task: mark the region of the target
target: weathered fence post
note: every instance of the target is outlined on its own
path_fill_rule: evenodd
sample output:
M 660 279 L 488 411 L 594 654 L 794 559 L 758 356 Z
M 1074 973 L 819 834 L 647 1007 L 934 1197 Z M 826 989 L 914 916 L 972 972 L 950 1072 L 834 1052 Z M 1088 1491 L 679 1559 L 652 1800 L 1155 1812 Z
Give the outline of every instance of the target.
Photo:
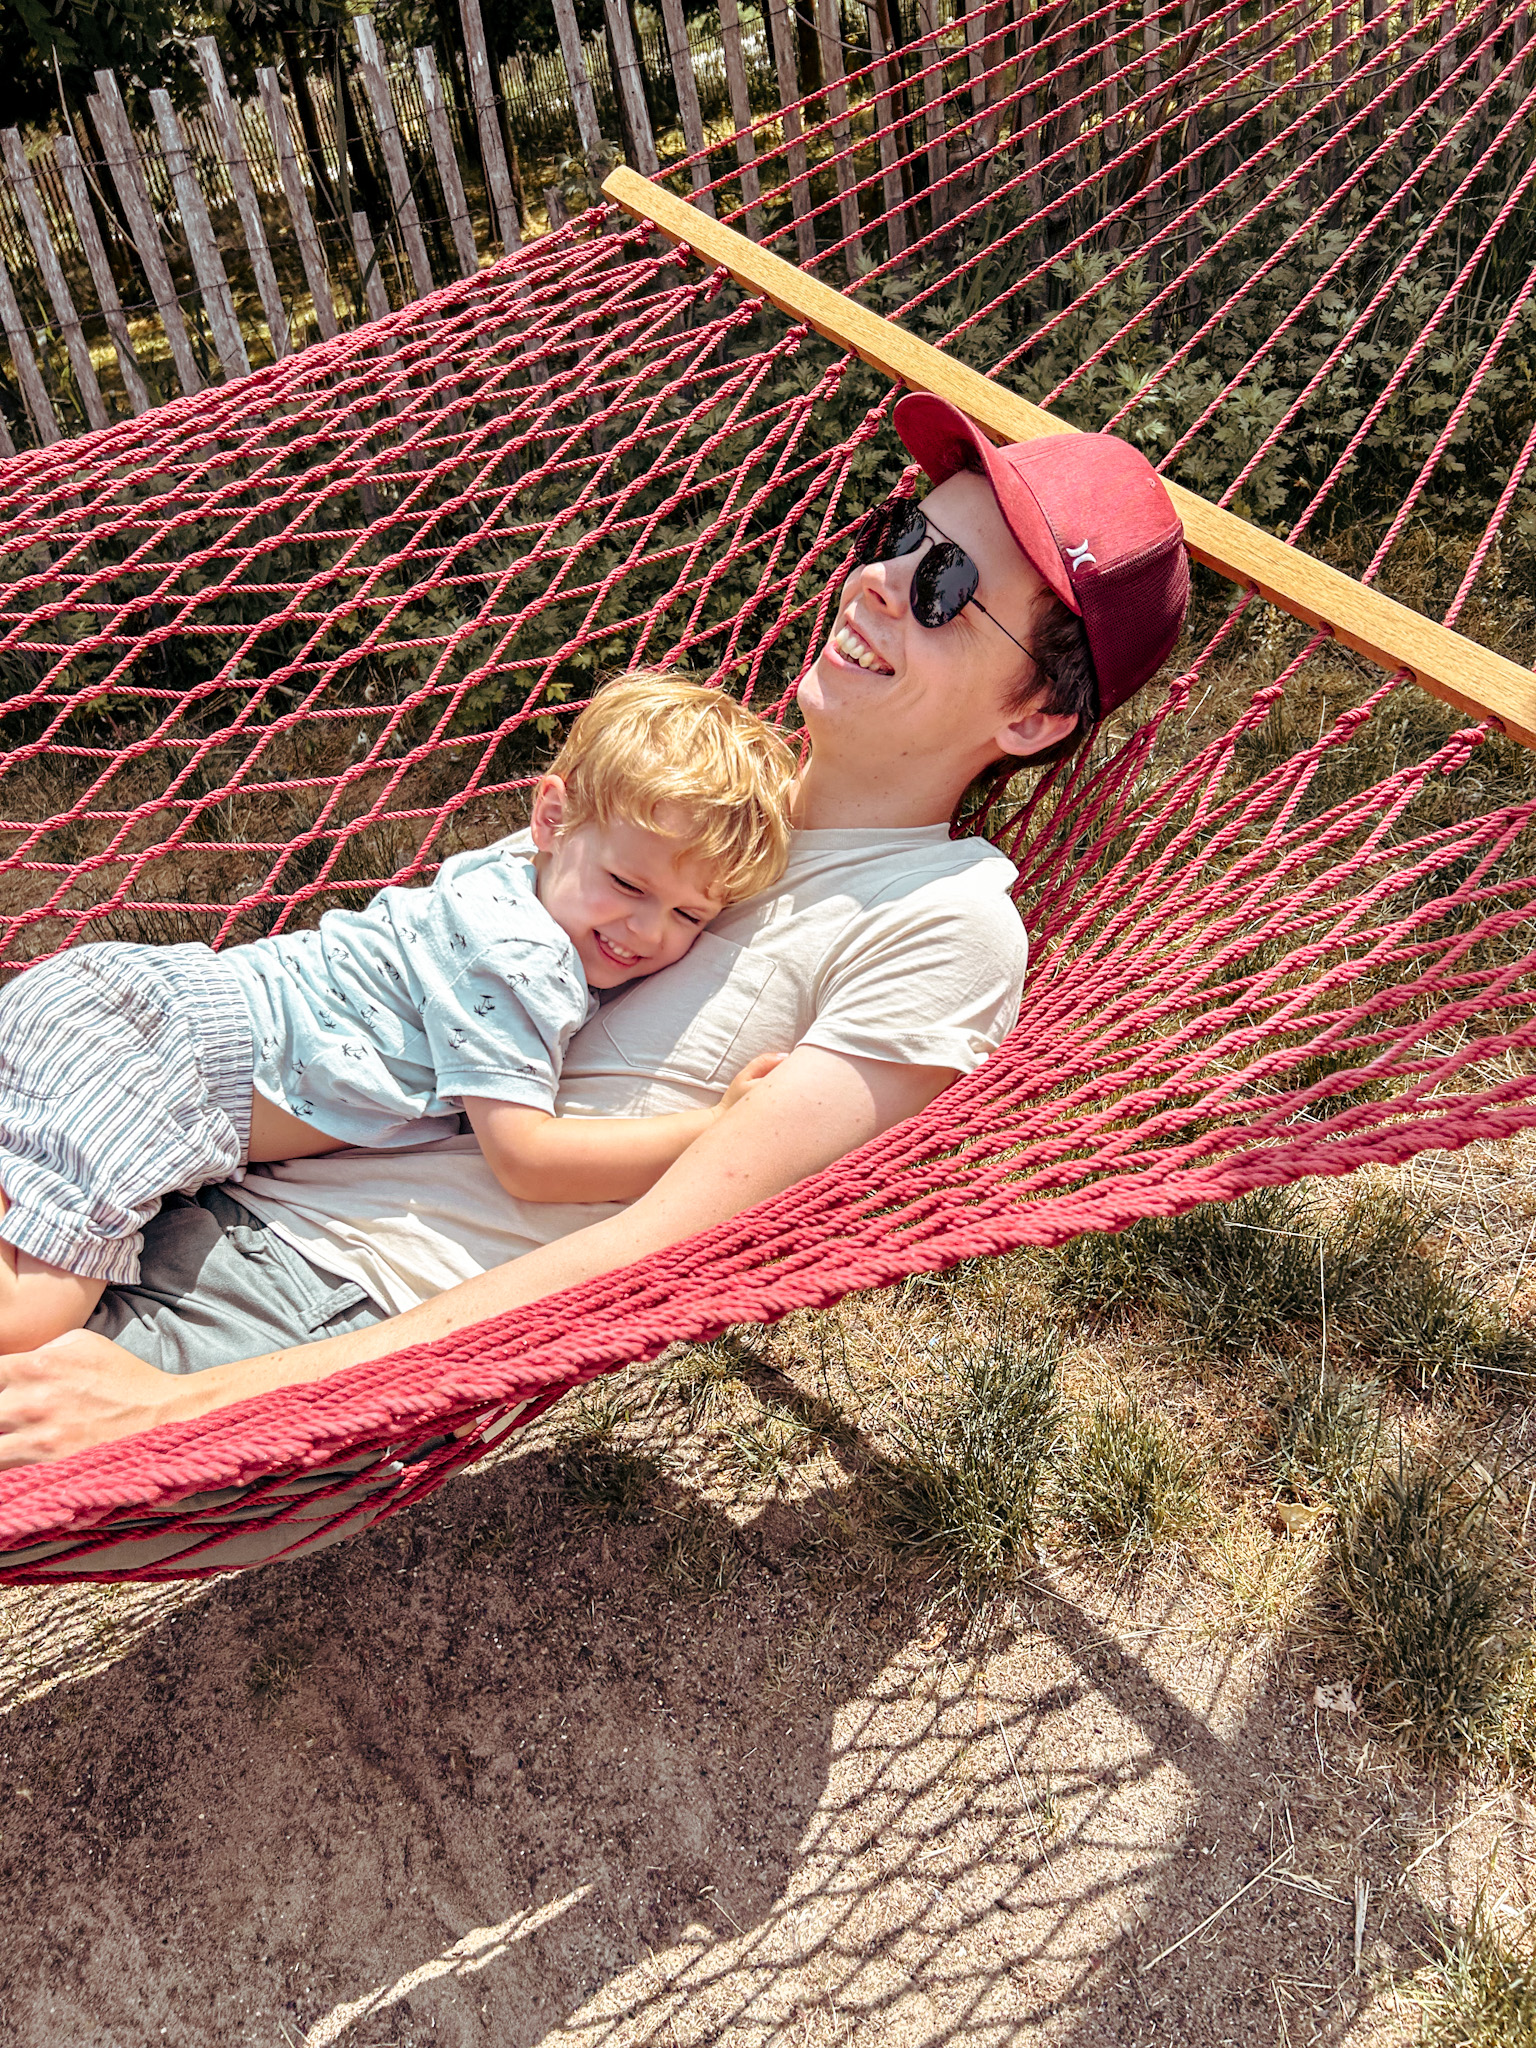
M 87 418 L 94 429 L 102 429 L 110 422 L 74 303 L 50 233 L 18 130 L 12 126 L 0 133 L 0 144 L 15 196 L 59 325 Z
M 930 227 L 937 230 L 947 216 L 948 208 L 945 186 L 947 177 L 943 68 L 937 37 L 939 25 L 937 0 L 917 0 L 919 30 L 925 44 L 920 56 L 924 74 L 922 80 L 927 151 L 927 172 L 930 203 Z
M 686 148 L 691 159 L 690 172 L 696 204 L 713 218 L 716 208 L 708 189 L 710 177 L 701 109 L 681 0 L 660 0 L 667 45 L 678 94 L 680 116 Z
M 479 262 L 456 152 L 448 122 L 443 90 L 431 48 L 420 47 L 414 52 L 435 159 L 446 204 L 461 277 L 468 278 L 478 274 Z
M 869 266 L 860 239 L 860 202 L 855 188 L 857 181 L 851 154 L 852 139 L 842 40 L 841 0 L 817 0 L 817 18 L 821 47 L 821 70 L 827 93 L 839 197 L 840 224 L 846 247 L 845 260 L 849 280 L 856 283 Z
M 458 0 L 469 62 L 471 87 L 486 183 L 495 217 L 497 235 L 506 254 L 521 243 L 522 225 L 506 160 L 491 69 L 478 0 Z
M 132 345 L 125 316 L 92 208 L 79 149 L 72 135 L 56 138 L 55 155 L 97 296 L 116 354 L 131 407 L 137 415 L 149 410 L 152 402 Z
M 639 55 L 634 43 L 626 0 L 604 0 L 605 19 L 615 56 L 618 75 L 614 82 L 638 160 L 635 166 L 643 175 L 653 176 L 660 167 L 645 96 Z
M 371 228 L 366 214 L 355 210 L 351 216 L 352 235 L 370 322 L 382 321 L 390 312 L 388 296 L 383 283 Z M 397 354 L 396 343 L 380 336 L 375 343 L 374 353 L 387 362 Z M 389 399 L 390 409 L 397 418 L 409 412 L 410 401 L 399 394 Z M 420 451 L 412 451 L 407 458 L 413 471 L 420 471 L 426 461 Z M 371 483 L 363 486 L 372 497 Z
M 895 94 L 901 91 L 900 71 L 894 54 L 889 48 L 882 19 L 882 0 L 865 0 L 872 56 L 877 66 L 874 76 L 874 117 L 879 136 L 879 153 L 882 170 L 882 199 L 890 257 L 902 256 L 907 246 L 906 198 L 901 169 L 901 152 L 896 127 L 898 117 Z
M 306 195 L 276 71 L 268 66 L 258 71 L 258 85 L 276 156 L 280 176 L 321 337 L 331 339 L 338 331 L 325 257 Z
M 1147 280 L 1155 286 L 1160 281 L 1162 272 L 1162 251 L 1153 245 L 1160 223 L 1163 206 L 1160 183 L 1162 166 L 1161 141 L 1156 141 L 1150 146 L 1145 174 L 1143 209 L 1143 231 Z M 1143 48 L 1145 60 L 1141 81 L 1141 91 L 1155 93 L 1160 81 L 1159 45 L 1160 41 L 1159 9 L 1163 0 L 1143 0 Z M 1157 128 L 1161 102 L 1153 97 L 1143 117 L 1143 132 Z
M 801 118 L 795 103 L 800 99 L 795 50 L 788 0 L 768 0 L 772 31 L 771 38 L 781 99 L 783 136 L 786 149 L 798 262 L 808 263 L 815 257 L 815 227 L 810 217 L 807 160 Z
M 361 58 L 364 86 L 374 118 L 396 218 L 412 274 L 416 295 L 426 297 L 435 287 L 391 96 L 375 25 L 370 15 L 355 16 L 354 25 Z
M 1118 152 L 1120 145 L 1118 116 L 1120 53 L 1115 37 L 1118 24 L 1117 18 L 1111 18 L 1106 27 L 1101 49 L 1102 117 L 1100 129 L 1100 166 L 1102 170 Z
M 0 256 L 0 322 L 9 344 L 23 399 L 40 445 L 51 445 L 63 437 L 32 351 L 31 338 L 22 316 L 4 260 Z
M 134 249 L 142 265 L 163 324 L 176 372 L 184 393 L 191 394 L 201 389 L 204 381 L 193 354 L 174 284 L 160 242 L 139 156 L 114 74 L 104 69 L 95 73 L 99 94 L 90 96 L 87 104 L 121 203 Z
M 1041 216 L 1044 204 L 1043 179 L 1038 167 L 1041 158 L 1040 129 L 1036 117 L 1037 98 L 1033 89 L 1027 89 L 1020 94 L 1015 132 L 1019 136 L 1025 168 L 1025 204 L 1031 217 Z M 1020 30 L 1019 82 L 1022 87 L 1033 88 L 1040 11 L 1031 0 L 1025 0 L 1024 17 Z M 1043 257 L 1044 243 L 1042 228 L 1037 218 L 1035 232 L 1028 241 L 1031 262 L 1037 262 Z
M 215 42 L 206 36 L 195 41 L 215 128 L 231 180 L 258 291 L 266 317 L 275 359 L 281 359 L 289 352 L 288 319 L 267 244 L 261 213 L 240 129 Z
M 250 373 L 250 365 L 228 281 L 217 247 L 201 189 L 197 183 L 179 121 L 167 92 L 157 87 L 149 95 L 198 282 L 203 298 L 214 346 L 227 378 Z
M 981 88 L 983 116 L 978 133 L 982 151 L 990 153 L 995 148 L 999 124 L 998 106 L 1004 91 L 1003 67 L 1006 61 L 1006 35 L 1011 0 L 995 0 L 995 4 L 988 7 L 984 17 L 984 31 L 979 53 L 982 72 Z
M 595 97 L 586 66 L 585 51 L 572 0 L 554 0 L 554 12 L 582 149 L 589 152 L 601 146 L 602 138 Z
M 356 209 L 351 216 L 351 226 L 362 291 L 370 322 L 383 319 L 391 310 L 369 221 L 365 212 Z
M 742 47 L 737 0 L 717 0 L 729 98 L 736 131 L 736 147 L 745 217 L 744 224 L 747 234 L 755 240 L 761 237 L 761 214 L 758 202 L 760 191 L 749 93 Z

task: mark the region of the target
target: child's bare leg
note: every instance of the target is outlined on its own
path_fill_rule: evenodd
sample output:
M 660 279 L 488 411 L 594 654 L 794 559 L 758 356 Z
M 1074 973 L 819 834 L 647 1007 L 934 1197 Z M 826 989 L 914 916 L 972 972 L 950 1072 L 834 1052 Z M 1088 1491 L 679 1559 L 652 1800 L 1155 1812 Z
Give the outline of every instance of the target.
M 50 1266 L 0 1240 L 0 1354 L 32 1349 L 52 1338 L 85 1326 L 107 1283 Z M 0 1191 L 0 1215 L 9 1205 Z

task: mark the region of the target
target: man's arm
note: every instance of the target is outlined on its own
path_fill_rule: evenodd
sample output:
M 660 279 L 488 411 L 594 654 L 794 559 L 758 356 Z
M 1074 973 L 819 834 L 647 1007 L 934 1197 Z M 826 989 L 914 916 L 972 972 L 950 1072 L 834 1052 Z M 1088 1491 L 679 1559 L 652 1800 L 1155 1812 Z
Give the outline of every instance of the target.
M 163 1375 L 101 1337 L 82 1331 L 33 1351 L 0 1358 L 0 1466 L 46 1461 L 156 1424 L 190 1418 L 271 1389 L 319 1380 L 345 1367 L 435 1340 L 625 1265 L 725 1220 L 820 1170 L 932 1101 L 953 1077 L 953 1070 L 869 1061 L 802 1045 L 703 1134 L 651 1189 L 624 1212 L 538 1249 L 364 1330 L 185 1377 Z

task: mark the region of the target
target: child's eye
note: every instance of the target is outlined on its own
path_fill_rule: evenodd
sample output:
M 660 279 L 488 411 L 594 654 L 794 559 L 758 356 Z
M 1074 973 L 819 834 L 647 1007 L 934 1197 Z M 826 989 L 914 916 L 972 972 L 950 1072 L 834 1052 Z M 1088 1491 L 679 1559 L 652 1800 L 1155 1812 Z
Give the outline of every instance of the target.
M 686 923 L 695 928 L 701 928 L 706 921 L 702 915 L 683 909 L 679 909 L 676 914 Z
M 610 873 L 608 878 L 618 888 L 630 894 L 638 896 L 643 893 L 639 886 L 616 874 Z

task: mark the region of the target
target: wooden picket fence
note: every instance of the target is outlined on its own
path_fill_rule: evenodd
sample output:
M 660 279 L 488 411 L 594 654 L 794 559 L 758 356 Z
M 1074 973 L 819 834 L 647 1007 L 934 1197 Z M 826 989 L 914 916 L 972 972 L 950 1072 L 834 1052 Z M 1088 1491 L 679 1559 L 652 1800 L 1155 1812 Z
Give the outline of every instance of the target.
M 432 49 L 386 52 L 368 15 L 355 18 L 356 66 L 293 80 L 263 69 L 255 101 L 233 97 L 211 38 L 196 44 L 207 97 L 199 110 L 180 115 L 162 90 L 150 93 L 154 128 L 135 130 L 115 76 L 99 71 L 88 107 L 94 132 L 0 133 L 0 322 L 11 373 L 0 354 L 0 454 L 88 430 L 232 376 L 424 294 L 446 275 L 466 275 L 531 234 L 535 206 L 556 226 L 563 215 L 559 192 L 525 195 L 518 159 L 602 147 L 624 130 L 605 37 L 581 41 L 571 0 L 556 0 L 564 54 L 510 59 L 493 79 L 477 0 L 459 0 L 469 75 L 446 92 Z M 677 24 L 642 15 L 637 51 L 627 8 L 610 8 L 621 64 L 665 81 L 698 118 L 734 122 L 729 70 L 754 79 L 760 104 L 774 83 L 763 29 L 725 0 L 729 31 L 683 23 L 677 0 L 665 1 Z M 659 156 L 642 95 L 630 80 L 629 121 L 642 131 L 635 153 L 653 169 Z
M 1156 225 L 1168 208 L 1197 209 L 1208 168 L 1199 149 L 1200 121 L 1242 114 L 1222 98 L 1219 48 L 1202 71 L 1195 61 L 1217 0 L 1001 0 L 763 0 L 766 16 L 717 0 L 717 21 L 685 21 L 680 0 L 640 10 L 638 44 L 625 0 L 604 0 L 606 35 L 582 42 L 572 0 L 554 0 L 561 53 L 491 68 L 477 0 L 458 0 L 468 65 L 447 91 L 430 48 L 386 53 L 369 16 L 356 16 L 354 62 L 300 81 L 263 70 L 254 102 L 233 99 L 211 39 L 198 43 L 206 104 L 180 116 L 164 90 L 150 93 L 153 129 L 135 132 L 116 79 L 102 71 L 87 106 L 94 134 L 0 132 L 0 330 L 0 453 L 105 425 L 362 323 L 475 269 L 590 199 L 596 183 L 578 164 L 530 196 L 518 160 L 572 151 L 592 166 L 617 143 L 646 176 L 675 164 L 696 203 L 713 211 L 710 181 L 719 179 L 748 234 L 777 236 L 802 264 L 830 237 L 852 283 L 946 225 L 962 202 L 971 163 L 1006 107 L 1020 170 L 1012 203 L 1034 219 L 1030 260 L 1048 259 L 1071 227 L 1050 208 L 1051 193 L 1079 189 L 1085 155 L 1141 149 L 1114 238 L 1147 239 L 1157 273 Z M 1351 33 L 1379 52 L 1394 35 L 1398 102 L 1444 91 L 1458 33 L 1469 49 L 1499 12 L 1499 0 L 1356 0 Z M 1335 8 L 1262 73 L 1305 124 L 1347 77 L 1346 14 Z M 1449 25 L 1451 39 L 1429 72 L 1416 62 L 1419 45 Z M 1267 33 L 1269 0 L 1240 0 L 1239 17 Z M 1121 107 L 1119 77 L 1134 48 L 1140 82 Z M 1525 51 L 1532 10 L 1513 11 L 1508 34 Z M 1271 124 L 1274 106 L 1251 83 L 1241 100 Z M 795 109 L 803 86 L 814 94 L 809 134 Z M 1082 94 L 1095 84 L 1101 113 L 1085 126 Z M 1492 73 L 1486 39 L 1476 68 L 1479 91 Z M 801 79 L 799 54 L 808 48 L 820 75 Z M 1323 176 L 1336 183 L 1345 159 L 1334 150 Z

